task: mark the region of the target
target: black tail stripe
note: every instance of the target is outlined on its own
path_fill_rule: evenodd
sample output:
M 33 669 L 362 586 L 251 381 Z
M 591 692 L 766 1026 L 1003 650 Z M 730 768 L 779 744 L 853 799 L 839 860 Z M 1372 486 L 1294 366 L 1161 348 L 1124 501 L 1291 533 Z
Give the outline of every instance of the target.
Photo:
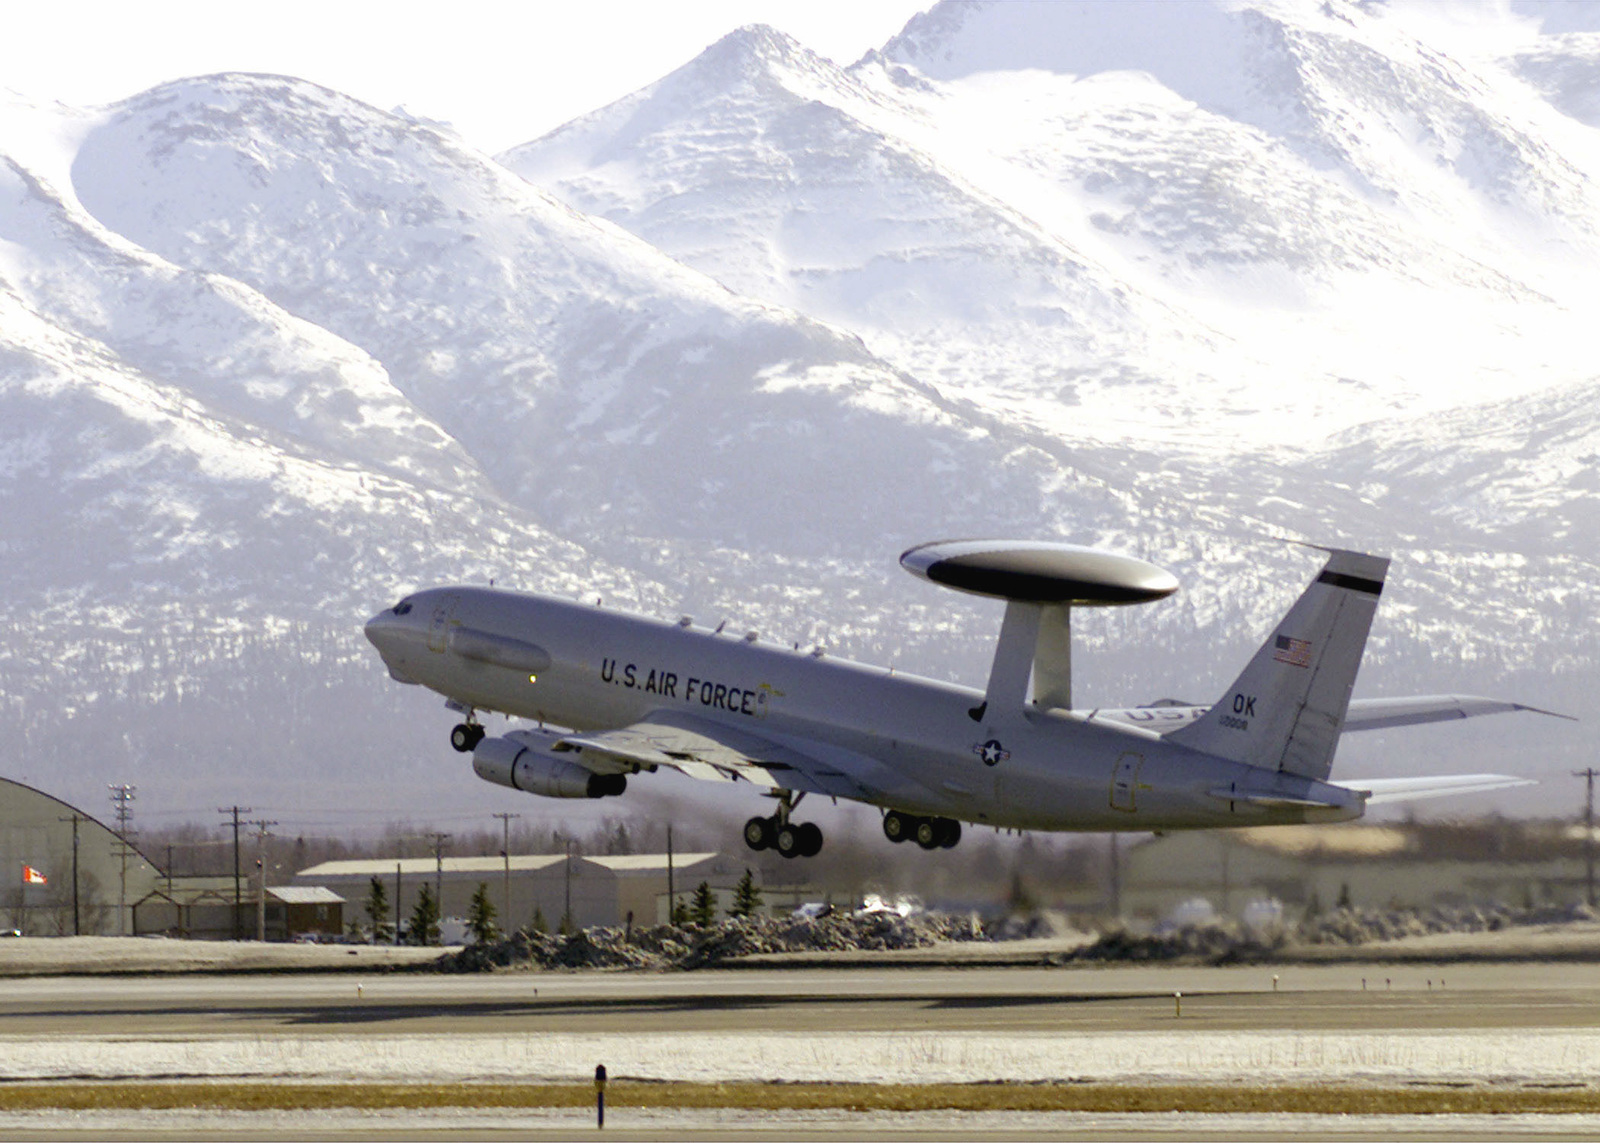
M 1318 576 L 1318 582 L 1374 595 L 1380 595 L 1383 587 L 1382 580 L 1374 580 L 1325 570 Z

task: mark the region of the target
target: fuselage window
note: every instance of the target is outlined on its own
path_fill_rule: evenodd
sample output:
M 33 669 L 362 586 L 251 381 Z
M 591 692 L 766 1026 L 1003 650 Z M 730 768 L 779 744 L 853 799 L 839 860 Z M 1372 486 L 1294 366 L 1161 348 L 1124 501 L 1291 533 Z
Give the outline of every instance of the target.
M 393 613 L 399 616 L 407 615 L 412 609 L 412 603 L 408 600 L 404 600 L 397 604 L 393 609 Z

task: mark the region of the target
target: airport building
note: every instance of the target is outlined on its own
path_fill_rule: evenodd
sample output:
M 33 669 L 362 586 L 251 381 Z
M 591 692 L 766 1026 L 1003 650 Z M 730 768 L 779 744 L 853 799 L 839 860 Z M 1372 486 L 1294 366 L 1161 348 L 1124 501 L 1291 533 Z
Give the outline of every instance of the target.
M 93 817 L 44 792 L 15 781 L 0 778 L 0 926 L 30 935 L 113 935 L 132 932 L 132 904 L 148 894 L 161 876 L 153 863 L 132 844 L 124 843 L 114 830 Z
M 1122 852 L 1119 883 L 1121 912 L 1133 916 L 1160 917 L 1186 902 L 1205 898 L 1220 912 L 1236 914 L 1252 901 L 1271 899 L 1281 902 L 1292 917 L 1307 909 L 1330 909 L 1343 902 L 1361 909 L 1493 902 L 1514 907 L 1578 904 L 1586 899 L 1587 875 L 1582 829 L 1559 825 L 1491 820 L 1487 822 L 1305 825 L 1175 833 L 1138 843 Z
M 292 884 L 327 889 L 344 900 L 344 920 L 369 925 L 366 908 L 374 878 L 382 883 L 393 923 L 396 901 L 402 922 L 409 918 L 424 883 L 440 896 L 442 917 L 465 917 L 478 886 L 486 886 L 503 928 L 532 925 L 537 914 L 551 930 L 569 913 L 577 927 L 665 924 L 670 914 L 671 890 L 686 903 L 700 882 L 708 882 L 718 899 L 719 912 L 725 912 L 748 863 L 716 853 L 599 856 L 527 855 L 330 861 L 298 872 Z M 760 872 L 749 862 L 759 885 Z
M 262 932 L 267 941 L 285 941 L 310 938 L 321 941 L 336 940 L 343 936 L 345 901 L 327 888 L 304 886 L 267 886 L 263 907 L 256 888 L 248 878 L 237 888 L 233 876 L 187 876 L 164 879 L 131 908 L 134 935 L 206 940 L 256 939 Z

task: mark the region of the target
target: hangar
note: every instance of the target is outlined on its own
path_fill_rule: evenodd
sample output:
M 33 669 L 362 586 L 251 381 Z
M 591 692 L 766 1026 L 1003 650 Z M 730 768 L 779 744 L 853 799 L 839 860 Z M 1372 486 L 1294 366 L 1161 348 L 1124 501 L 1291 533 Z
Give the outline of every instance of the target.
M 1407 822 L 1265 827 L 1208 833 L 1176 833 L 1151 838 L 1126 850 L 1119 893 L 1122 911 L 1133 916 L 1162 916 L 1183 902 L 1205 897 L 1224 913 L 1233 913 L 1254 899 L 1276 899 L 1295 915 L 1348 903 L 1357 907 L 1378 908 L 1440 904 L 1496 903 L 1517 907 L 1583 903 L 1588 892 L 1584 831 L 1565 824 L 1490 819 L 1473 822 Z
M 0 778 L 0 907 L 5 925 L 31 936 L 131 934 L 132 905 L 154 889 L 160 875 L 153 862 L 104 823 L 53 796 L 19 782 Z M 44 882 L 24 880 L 24 869 L 32 869 Z

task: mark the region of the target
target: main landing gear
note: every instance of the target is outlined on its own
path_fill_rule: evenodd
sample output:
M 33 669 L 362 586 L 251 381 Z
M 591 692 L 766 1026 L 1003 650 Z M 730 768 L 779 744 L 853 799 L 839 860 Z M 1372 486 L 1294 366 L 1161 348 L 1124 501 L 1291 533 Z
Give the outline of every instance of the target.
M 954 848 L 960 840 L 961 826 L 957 820 L 935 817 L 921 817 L 892 810 L 884 815 L 883 826 L 885 835 L 893 842 L 898 843 L 908 840 L 915 840 L 919 846 L 926 850 Z
M 769 817 L 755 816 L 745 823 L 743 832 L 744 840 L 750 849 L 759 851 L 771 848 L 786 858 L 815 856 L 823 846 L 823 833 L 815 823 L 794 823 L 789 820 L 794 808 L 804 796 L 795 797 L 790 791 L 780 791 L 771 795 L 779 800 L 778 811 Z
M 450 735 L 451 746 L 459 753 L 470 753 L 483 740 L 487 733 L 484 727 L 476 722 L 469 713 L 468 720 L 454 727 Z

